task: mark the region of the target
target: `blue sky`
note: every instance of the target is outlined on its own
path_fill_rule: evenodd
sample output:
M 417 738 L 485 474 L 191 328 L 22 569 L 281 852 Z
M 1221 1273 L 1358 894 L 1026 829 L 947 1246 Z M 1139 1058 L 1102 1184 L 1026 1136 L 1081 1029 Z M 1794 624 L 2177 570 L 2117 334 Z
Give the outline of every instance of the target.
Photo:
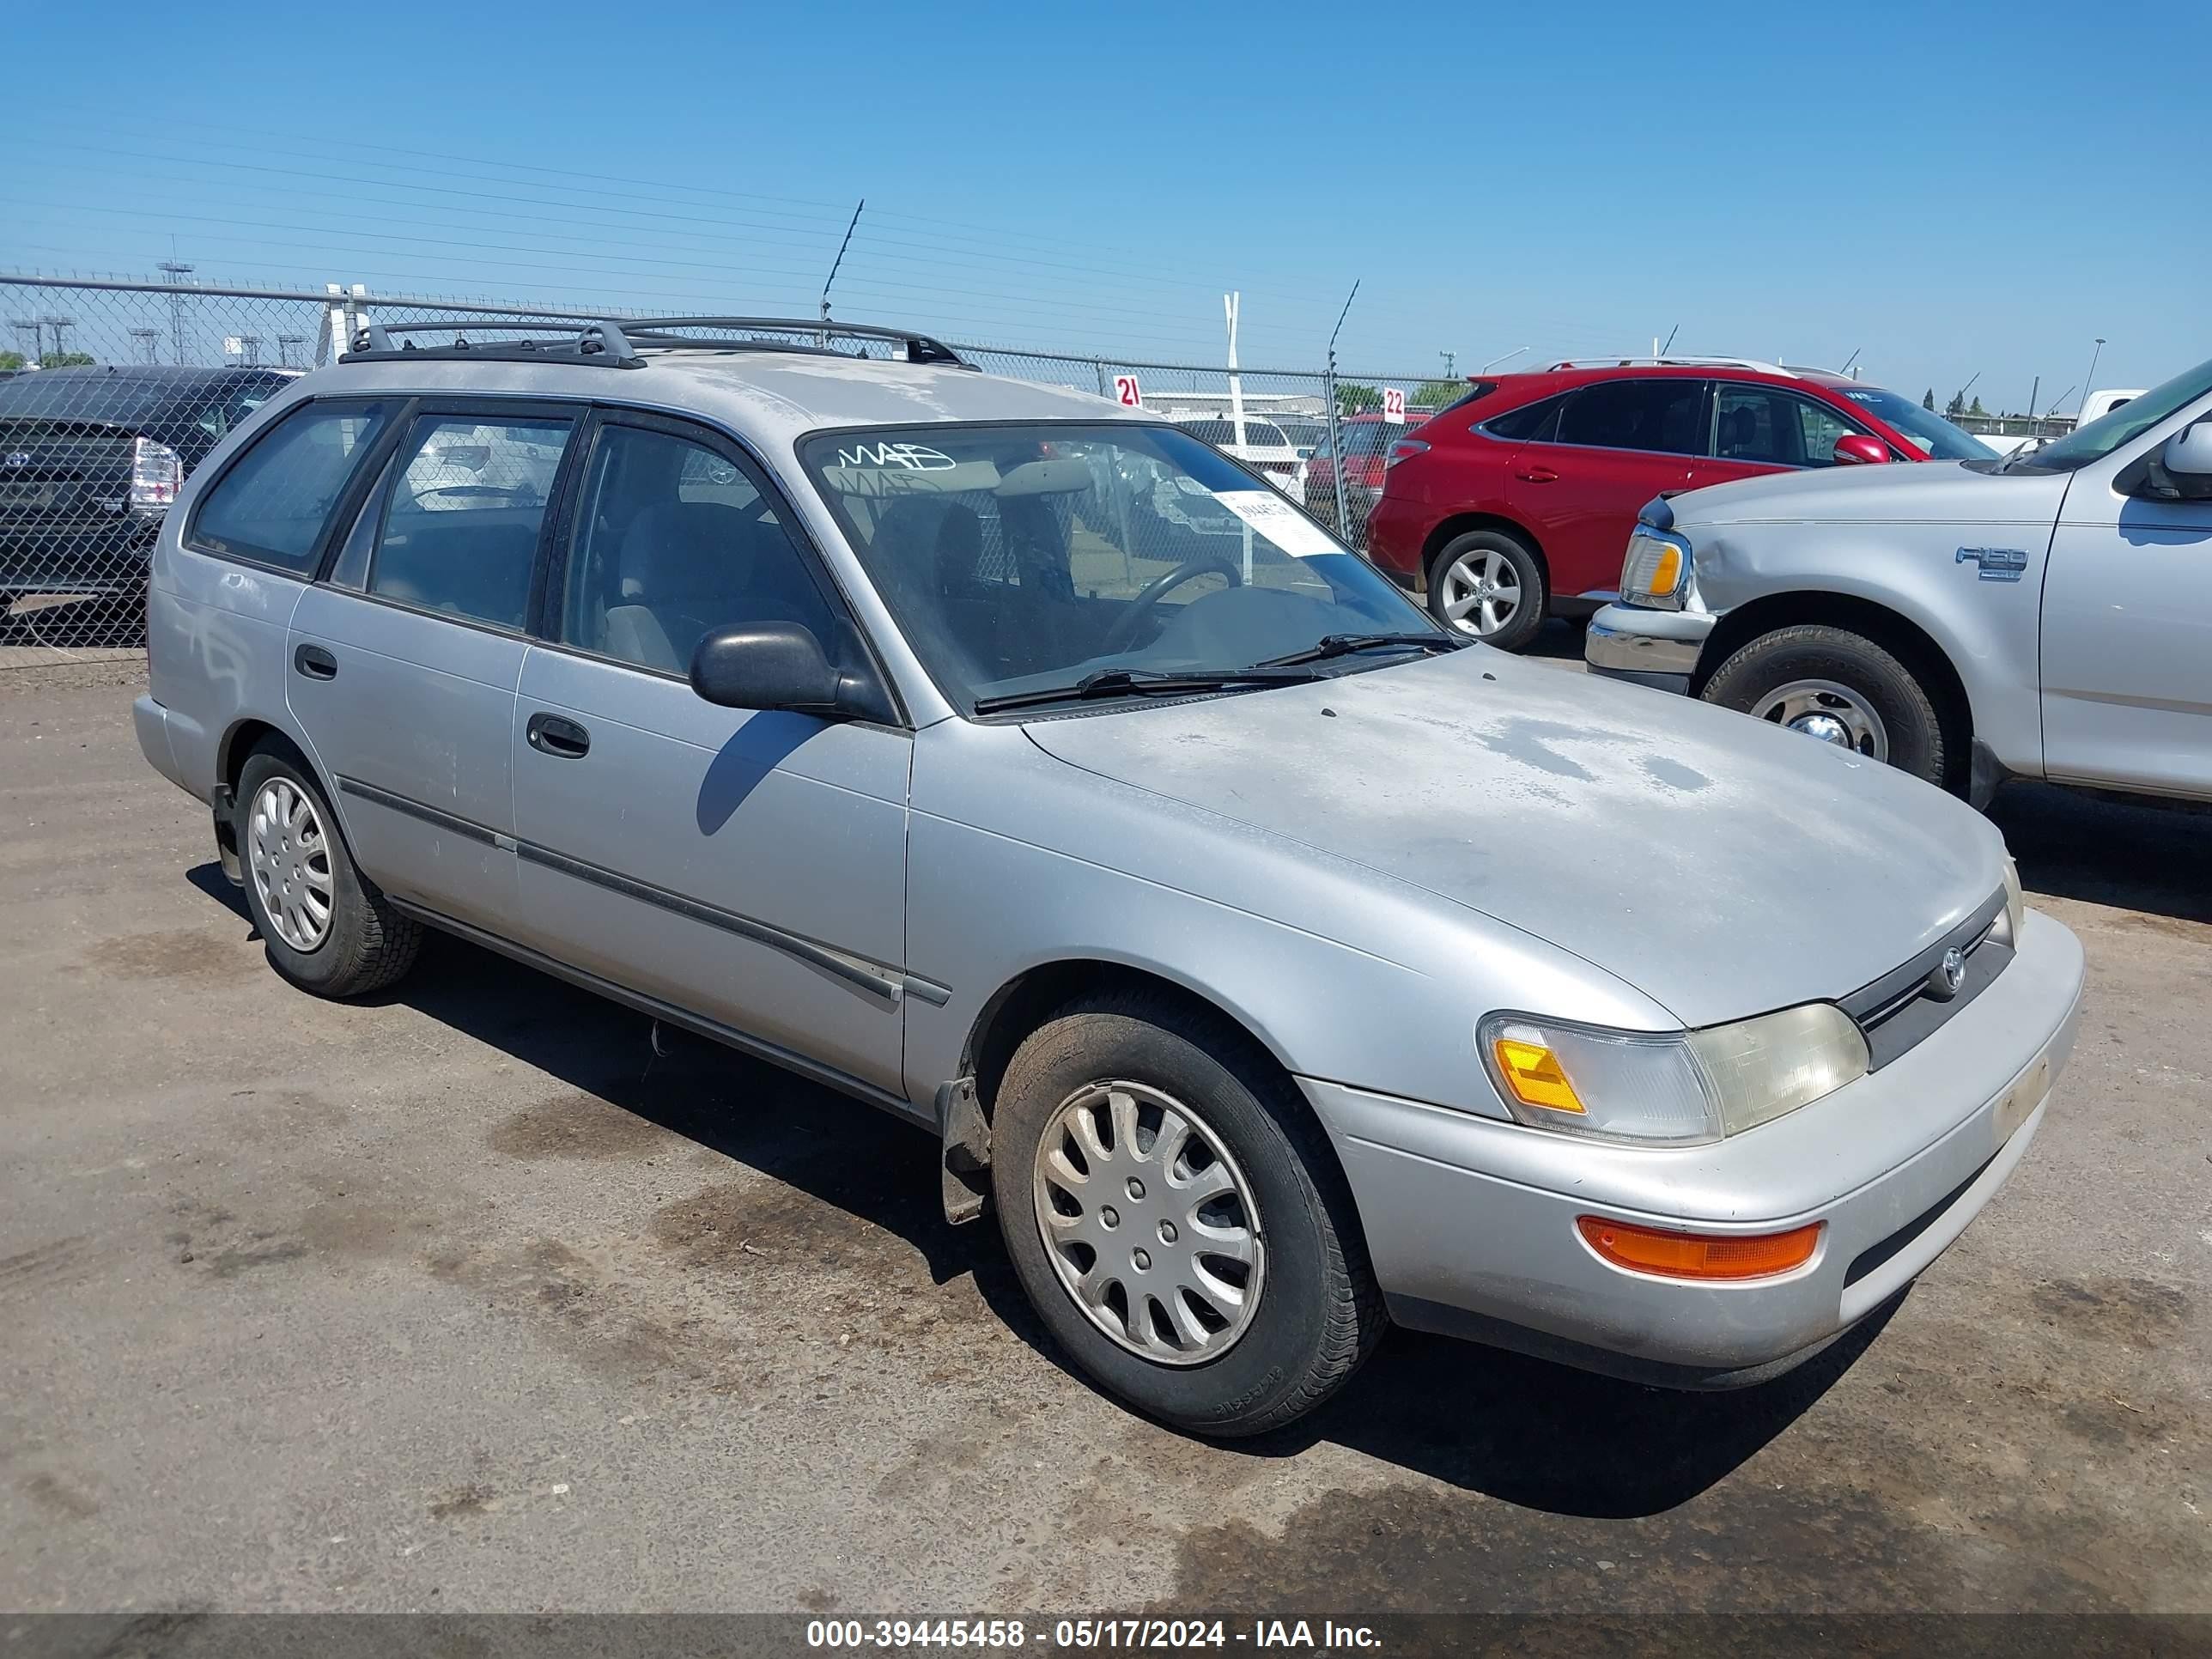
M 362 15 L 251 0 L 209 13 L 123 0 L 97 8 L 35 7 L 4 38 L 12 163 L 0 185 L 0 268 L 143 273 L 174 252 L 210 279 L 362 280 L 381 290 L 739 311 L 810 312 L 854 202 L 869 202 L 836 289 L 840 316 L 908 320 L 961 339 L 1218 361 L 1224 289 L 1241 289 L 1247 364 L 1315 364 L 1355 277 L 1340 361 L 1405 374 L 1531 348 L 1516 360 L 1674 347 L 1838 364 L 1855 350 L 1869 378 L 1941 399 L 1973 374 L 1989 406 L 2022 407 L 2039 374 L 2044 404 L 2085 376 L 2094 336 L 2106 336 L 2098 385 L 2148 385 L 2212 353 L 2212 187 L 2203 169 L 2212 7 L 2103 12 L 2074 4 L 1785 6 L 1486 5 L 716 6 L 379 7 Z

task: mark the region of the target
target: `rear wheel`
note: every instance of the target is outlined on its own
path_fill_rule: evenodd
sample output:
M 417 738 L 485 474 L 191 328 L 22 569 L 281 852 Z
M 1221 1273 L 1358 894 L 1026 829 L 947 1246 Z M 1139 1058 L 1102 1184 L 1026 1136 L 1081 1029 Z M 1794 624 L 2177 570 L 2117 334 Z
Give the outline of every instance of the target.
M 1704 698 L 1901 769 L 1940 786 L 1946 784 L 1951 750 L 1942 716 L 1929 690 L 1901 660 L 1875 641 L 1844 629 L 1822 624 L 1785 627 L 1750 641 L 1726 659 L 1701 691 Z
M 993 1194 L 1012 1263 L 1040 1316 L 1075 1364 L 1100 1386 L 1146 1413 L 1185 1430 L 1227 1437 L 1279 1428 L 1316 1407 L 1348 1381 L 1381 1332 L 1385 1318 L 1349 1196 L 1326 1141 L 1287 1082 L 1232 1030 L 1164 998 L 1121 994 L 1073 1003 L 1021 1043 L 998 1089 L 993 1133 Z
M 271 966 L 292 984 L 321 996 L 340 998 L 365 994 L 396 982 L 413 964 L 421 944 L 422 925 L 397 910 L 356 868 L 320 788 L 288 752 L 263 748 L 248 758 L 240 778 L 235 830 L 248 905 Z
M 1548 599 L 1543 571 L 1532 550 L 1517 538 L 1502 531 L 1481 530 L 1455 537 L 1439 551 L 1429 570 L 1428 603 L 1433 615 L 1446 626 L 1507 650 L 1522 650 L 1541 629 Z

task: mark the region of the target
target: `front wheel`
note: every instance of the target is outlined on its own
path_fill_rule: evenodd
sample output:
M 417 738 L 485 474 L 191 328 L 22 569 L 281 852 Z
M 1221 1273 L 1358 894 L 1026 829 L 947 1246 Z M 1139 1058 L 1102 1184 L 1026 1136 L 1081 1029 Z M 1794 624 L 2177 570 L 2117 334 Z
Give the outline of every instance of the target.
M 1506 650 L 1521 651 L 1535 637 L 1544 621 L 1548 597 L 1543 571 L 1533 551 L 1518 538 L 1502 531 L 1471 531 L 1450 540 L 1437 554 L 1428 576 L 1428 606 L 1443 625 Z
M 1253 1435 L 1284 1425 L 1315 1408 L 1348 1381 L 1381 1332 L 1385 1318 L 1349 1196 L 1326 1140 L 1286 1082 L 1234 1033 L 1165 999 L 1124 994 L 1073 1003 L 1021 1043 L 998 1089 L 993 1132 L 993 1192 L 1006 1243 L 1027 1294 L 1060 1346 L 1094 1382 L 1146 1413 L 1187 1431 L 1219 1436 Z
M 1952 748 L 1934 699 L 1913 672 L 1887 649 L 1857 634 L 1826 625 L 1798 625 L 1777 629 L 1739 648 L 1717 669 L 1701 693 L 1704 699 L 1853 751 L 1941 786 L 1946 785 Z

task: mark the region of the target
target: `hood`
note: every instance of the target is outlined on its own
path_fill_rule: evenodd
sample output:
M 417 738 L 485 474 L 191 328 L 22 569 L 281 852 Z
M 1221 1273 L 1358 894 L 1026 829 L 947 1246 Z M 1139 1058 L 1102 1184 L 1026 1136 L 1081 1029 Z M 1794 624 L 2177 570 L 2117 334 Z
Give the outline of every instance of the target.
M 1678 529 L 1763 522 L 1893 522 L 1996 524 L 2013 521 L 2051 524 L 2064 494 L 2067 475 L 1994 472 L 1979 463 L 1925 461 L 1910 464 L 1829 467 L 1765 475 L 1686 492 L 1669 500 Z
M 1852 992 L 1890 971 L 1966 919 L 2002 881 L 2002 840 L 1964 804 L 1895 770 L 1721 708 L 1476 647 L 1302 686 L 1030 722 L 1030 740 L 1063 763 L 1296 840 L 1359 863 L 1570 951 L 1650 995 L 1691 1027 Z

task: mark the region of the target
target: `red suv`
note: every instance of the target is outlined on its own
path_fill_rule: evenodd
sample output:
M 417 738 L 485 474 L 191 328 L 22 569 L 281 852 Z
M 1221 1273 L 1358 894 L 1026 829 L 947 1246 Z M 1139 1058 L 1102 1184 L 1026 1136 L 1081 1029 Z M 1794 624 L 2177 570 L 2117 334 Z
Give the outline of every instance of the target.
M 1389 447 L 1383 490 L 1367 522 L 1367 556 L 1404 588 L 1422 592 L 1440 621 L 1510 650 L 1525 647 L 1548 615 L 1585 616 L 1613 597 L 1626 545 L 1638 510 L 1653 498 L 1778 470 L 1893 460 L 1990 459 L 1990 449 L 1906 397 L 1831 374 L 1735 360 L 1670 359 L 1558 364 L 1544 371 L 1471 381 L 1469 394 Z

